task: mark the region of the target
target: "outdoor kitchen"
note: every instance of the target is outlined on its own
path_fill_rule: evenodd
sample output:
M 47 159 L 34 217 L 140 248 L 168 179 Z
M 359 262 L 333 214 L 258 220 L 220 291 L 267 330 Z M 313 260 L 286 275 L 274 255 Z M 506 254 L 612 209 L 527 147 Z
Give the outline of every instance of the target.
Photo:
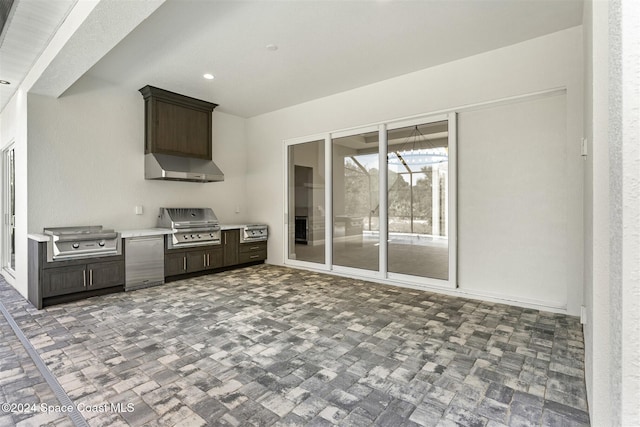
M 248 224 L 220 225 L 211 208 L 161 208 L 158 217 L 158 228 L 136 230 L 106 230 L 101 226 L 45 228 L 42 234 L 29 234 L 30 271 L 28 300 L 38 309 L 54 304 L 116 292 L 129 291 L 163 284 L 167 281 L 262 263 L 267 257 L 268 226 L 263 224 Z
M 262 263 L 267 259 L 268 225 L 252 222 L 221 225 L 212 207 L 160 207 L 155 228 L 124 230 L 105 229 L 102 225 L 54 227 L 44 227 L 42 234 L 29 234 L 29 267 L 28 300 L 39 309 L 49 305 L 118 292 L 135 290 L 164 284 L 165 282 Z M 196 185 L 224 181 L 224 173 L 212 160 L 212 111 L 218 105 L 147 85 L 140 90 L 145 102 L 144 176 L 146 180 L 186 182 Z M 136 206 L 136 214 L 144 209 Z

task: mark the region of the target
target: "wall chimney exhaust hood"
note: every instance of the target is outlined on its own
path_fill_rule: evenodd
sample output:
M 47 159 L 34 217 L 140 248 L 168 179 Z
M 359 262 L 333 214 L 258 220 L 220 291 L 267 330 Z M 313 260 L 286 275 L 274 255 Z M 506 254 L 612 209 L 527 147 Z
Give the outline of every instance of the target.
M 163 154 L 150 153 L 145 155 L 145 179 L 156 180 L 167 180 L 197 182 L 216 182 L 224 180 L 224 173 L 210 160 L 183 157 Z
M 224 180 L 224 174 L 212 160 L 212 111 L 218 105 L 150 86 L 140 89 L 145 101 L 145 179 L 197 182 L 215 182 Z

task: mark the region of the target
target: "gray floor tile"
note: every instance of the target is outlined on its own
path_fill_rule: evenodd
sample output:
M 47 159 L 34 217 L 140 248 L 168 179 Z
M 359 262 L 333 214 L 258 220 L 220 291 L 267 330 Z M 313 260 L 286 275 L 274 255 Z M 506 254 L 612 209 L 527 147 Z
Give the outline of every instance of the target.
M 88 414 L 89 425 L 143 425 L 147 424 L 237 426 L 414 426 L 589 425 L 584 379 L 584 345 L 579 318 L 401 288 L 273 266 L 263 265 L 168 283 L 163 286 L 104 296 L 37 310 L 0 279 L 0 297 L 52 372 L 75 402 L 87 404 L 134 402 L 136 412 Z M 6 401 L 11 395 L 40 402 L 55 399 L 0 317 L 0 397 Z M 28 422 L 30 417 L 0 413 L 0 424 Z M 47 419 L 40 415 L 32 419 L 64 426 L 68 418 Z

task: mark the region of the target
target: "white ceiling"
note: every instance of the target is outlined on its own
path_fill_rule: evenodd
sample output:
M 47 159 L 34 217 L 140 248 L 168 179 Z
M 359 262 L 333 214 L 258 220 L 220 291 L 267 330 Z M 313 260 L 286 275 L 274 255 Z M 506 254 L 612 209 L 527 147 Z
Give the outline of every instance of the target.
M 268 112 L 508 45 L 582 24 L 582 0 L 461 0 L 271 1 L 168 0 L 90 69 L 87 74 L 124 86 L 134 92 L 148 84 L 219 104 L 218 110 L 246 117 Z M 213 81 L 204 80 L 201 75 L 208 72 L 217 76 Z M 274 52 L 265 48 L 269 44 L 275 44 L 280 48 Z
M 46 47 L 55 32 L 67 16 L 77 0 L 15 0 L 0 47 L 0 79 L 9 81 L 11 85 L 0 85 L 0 111 L 1 111 L 24 79 L 30 69 Z

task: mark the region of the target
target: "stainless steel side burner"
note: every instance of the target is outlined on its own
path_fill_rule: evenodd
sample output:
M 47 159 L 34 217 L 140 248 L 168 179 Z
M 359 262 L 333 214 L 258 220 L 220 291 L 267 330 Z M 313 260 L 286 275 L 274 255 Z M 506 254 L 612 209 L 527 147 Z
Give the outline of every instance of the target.
M 49 262 L 54 261 L 105 256 L 117 255 L 121 254 L 120 234 L 110 229 L 105 229 L 101 226 L 79 226 L 77 227 L 64 227 L 44 228 L 43 232 L 51 237 L 47 245 L 47 259 Z
M 249 242 L 266 241 L 268 238 L 268 226 L 265 224 L 251 224 L 249 225 L 244 225 L 241 230 L 241 242 Z

